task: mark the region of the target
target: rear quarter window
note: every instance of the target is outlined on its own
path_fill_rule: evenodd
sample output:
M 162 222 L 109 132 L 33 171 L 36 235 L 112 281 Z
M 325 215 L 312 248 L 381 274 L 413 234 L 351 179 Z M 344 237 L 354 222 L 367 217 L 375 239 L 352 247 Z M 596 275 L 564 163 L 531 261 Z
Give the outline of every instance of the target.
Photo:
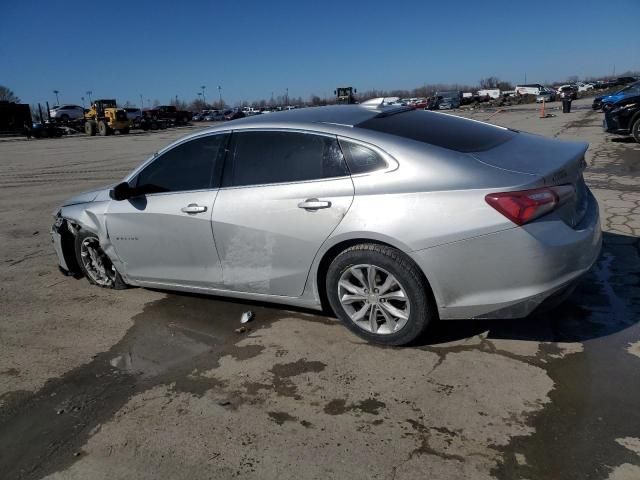
M 515 131 L 450 115 L 416 110 L 374 117 L 356 125 L 356 127 L 394 135 L 460 152 L 475 152 L 488 150 L 506 142 L 518 134 Z

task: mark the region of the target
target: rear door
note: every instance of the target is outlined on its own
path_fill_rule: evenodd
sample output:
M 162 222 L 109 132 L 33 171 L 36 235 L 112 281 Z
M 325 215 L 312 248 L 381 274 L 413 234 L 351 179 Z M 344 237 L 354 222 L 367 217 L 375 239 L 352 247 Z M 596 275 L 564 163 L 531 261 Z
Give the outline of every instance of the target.
M 140 190 L 156 191 L 122 201 L 111 201 L 107 212 L 106 223 L 109 237 L 118 255 L 124 263 L 127 275 L 140 282 L 203 287 L 222 287 L 222 273 L 211 227 L 211 216 L 218 191 L 222 162 L 229 134 L 205 135 L 188 140 L 163 153 L 140 172 L 133 181 Z
M 230 150 L 224 167 L 223 184 L 215 204 L 213 216 L 213 228 L 222 267 L 225 288 L 236 291 L 288 296 L 301 296 L 313 260 L 321 245 L 341 221 L 352 203 L 354 188 L 336 137 L 291 131 L 254 131 L 233 132 Z

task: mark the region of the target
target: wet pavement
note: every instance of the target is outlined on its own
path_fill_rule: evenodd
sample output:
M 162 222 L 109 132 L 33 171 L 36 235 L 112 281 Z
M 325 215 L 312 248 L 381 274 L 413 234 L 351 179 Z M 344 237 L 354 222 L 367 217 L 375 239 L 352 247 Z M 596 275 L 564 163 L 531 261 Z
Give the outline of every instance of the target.
M 524 320 L 456 321 L 436 323 L 423 343 L 409 348 L 384 348 L 366 344 L 330 318 L 308 311 L 208 297 L 134 289 L 107 293 L 71 279 L 49 276 L 28 253 L 3 260 L 4 291 L 17 323 L 1 323 L 0 402 L 0 477 L 9 479 L 200 478 L 507 479 L 640 479 L 640 241 L 640 194 L 635 173 L 640 156 L 636 143 L 603 141 L 597 114 L 584 108 L 576 119 L 543 125 L 544 134 L 590 140 L 587 180 L 601 204 L 604 232 L 602 256 L 568 300 L 557 309 Z M 13 295 L 13 277 L 19 270 L 52 286 L 28 299 L 32 309 L 41 307 L 43 323 L 33 323 L 34 311 L 21 315 L 20 294 Z M 535 112 L 524 109 L 499 117 L 505 122 L 533 122 Z M 255 319 L 238 332 L 242 313 L 255 311 Z M 12 333 L 31 321 L 33 336 Z M 64 302 L 56 299 L 55 292 L 68 292 Z M 64 358 L 79 350 L 85 357 Z

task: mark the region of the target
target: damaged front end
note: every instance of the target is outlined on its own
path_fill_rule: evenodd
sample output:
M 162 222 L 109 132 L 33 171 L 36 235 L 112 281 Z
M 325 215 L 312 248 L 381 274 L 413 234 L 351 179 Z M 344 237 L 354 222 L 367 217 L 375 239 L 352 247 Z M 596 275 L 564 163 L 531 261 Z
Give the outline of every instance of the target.
M 75 236 L 77 231 L 80 227 L 74 224 L 61 216 L 61 212 L 59 210 L 55 216 L 54 223 L 50 231 L 55 252 L 58 258 L 58 266 L 60 270 L 64 275 L 79 278 L 83 276 L 75 254 Z

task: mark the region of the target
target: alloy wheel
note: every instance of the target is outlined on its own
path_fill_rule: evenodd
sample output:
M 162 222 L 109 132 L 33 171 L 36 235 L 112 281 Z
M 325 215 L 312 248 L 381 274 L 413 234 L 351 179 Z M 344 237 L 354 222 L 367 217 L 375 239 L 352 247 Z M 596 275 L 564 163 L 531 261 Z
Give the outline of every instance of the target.
M 410 302 L 405 290 L 396 277 L 387 271 L 377 266 L 369 264 L 361 264 L 348 267 L 342 274 L 338 283 L 338 298 L 343 308 L 352 321 L 361 328 L 371 333 L 384 335 L 396 333 L 404 327 L 409 320 L 410 310 Z
M 101 248 L 97 237 L 87 237 L 81 242 L 80 254 L 84 269 L 90 277 L 96 284 L 109 287 L 113 285 L 116 277 L 115 270 L 111 262 Z

